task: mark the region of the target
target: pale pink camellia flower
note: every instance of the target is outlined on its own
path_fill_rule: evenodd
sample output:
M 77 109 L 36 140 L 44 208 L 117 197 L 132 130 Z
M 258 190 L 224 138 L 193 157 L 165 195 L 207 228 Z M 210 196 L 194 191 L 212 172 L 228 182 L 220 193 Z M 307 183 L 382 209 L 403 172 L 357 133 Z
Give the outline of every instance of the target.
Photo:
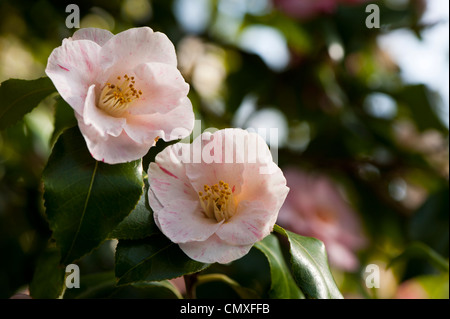
M 162 33 L 153 31 L 147 27 L 129 29 L 115 35 L 105 29 L 87 28 L 76 31 L 71 38 L 64 39 L 61 46 L 53 50 L 48 60 L 46 73 L 53 82 L 60 95 L 74 110 L 81 131 L 92 155 L 97 160 L 112 164 L 132 161 L 140 158 L 146 154 L 158 138 L 169 140 L 181 138 L 189 135 L 193 128 L 194 118 L 191 101 L 187 98 L 189 86 L 184 80 L 177 68 L 177 60 L 173 43 Z M 174 129 L 185 133 L 180 136 L 171 136 Z
M 367 0 L 273 0 L 274 6 L 283 12 L 287 15 L 297 19 L 306 20 L 317 16 L 321 14 L 330 14 L 336 11 L 337 7 L 340 3 L 347 4 L 358 4 L 369 1 Z
M 158 154 L 154 163 L 150 164 L 148 169 L 149 189 L 149 202 L 154 214 L 155 221 L 162 233 L 175 243 L 192 259 L 206 263 L 227 263 L 240 258 L 248 253 L 253 244 L 263 239 L 272 231 L 280 208 L 284 201 L 289 190 L 282 172 L 273 161 L 272 156 L 266 143 L 258 134 L 239 129 L 224 129 L 211 134 L 206 132 L 196 138 L 192 144 L 178 143 L 168 147 Z
M 363 233 L 362 226 L 357 214 L 345 200 L 333 182 L 325 176 L 306 173 L 294 168 L 288 168 L 284 171 L 290 191 L 280 211 L 277 223 L 285 228 L 303 236 L 315 237 L 324 242 L 331 265 L 345 271 L 355 271 L 360 264 L 355 253 L 366 245 L 367 240 Z

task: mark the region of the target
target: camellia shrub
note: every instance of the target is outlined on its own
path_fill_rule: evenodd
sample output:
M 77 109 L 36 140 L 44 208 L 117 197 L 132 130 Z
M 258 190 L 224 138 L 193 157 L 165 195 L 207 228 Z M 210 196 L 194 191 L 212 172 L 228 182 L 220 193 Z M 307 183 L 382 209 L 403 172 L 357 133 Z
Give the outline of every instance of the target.
M 1 0 L 0 13 L 0 298 L 65 299 L 190 299 L 182 302 L 183 307 L 166 307 L 180 314 L 198 311 L 196 299 L 202 299 L 204 314 L 211 314 L 203 299 L 338 299 L 448 298 L 448 209 L 448 120 L 443 115 L 449 102 L 438 95 L 439 77 L 448 71 L 448 55 L 437 55 L 445 42 L 433 33 L 447 22 L 432 18 L 439 13 L 439 0 L 213 0 L 86 0 L 68 5 L 58 0 Z M 222 305 L 222 312 L 265 314 L 270 301 L 242 303 Z M 414 49 L 432 45 L 436 50 L 416 54 Z M 282 315 L 270 307 L 270 315 Z M 302 302 L 292 304 L 302 310 Z
M 258 297 L 258 292 L 242 286 L 221 273 L 203 273 L 215 264 L 228 264 L 246 256 L 254 246 L 267 258 L 270 270 L 270 296 L 274 298 L 343 298 L 328 267 L 327 255 L 323 242 L 288 231 L 274 223 L 289 191 L 283 173 L 274 161 L 266 143 L 260 135 L 241 129 L 223 129 L 214 133 L 204 132 L 191 143 L 179 141 L 191 134 L 194 126 L 194 113 L 188 96 L 189 86 L 177 68 L 175 48 L 166 35 L 146 27 L 130 29 L 115 35 L 106 30 L 91 28 L 78 30 L 51 53 L 46 70 L 47 78 L 5 81 L 0 88 L 2 96 L 7 100 L 4 118 L 18 119 L 56 91 L 59 109 L 72 109 L 77 126 L 63 124 L 42 175 L 45 212 L 52 233 L 51 240 L 31 285 L 31 297 L 47 298 L 63 296 L 67 285 L 66 268 L 92 252 L 109 239 L 116 242 L 113 290 L 136 285 L 147 285 L 172 292 L 176 297 L 181 294 L 170 280 L 184 276 L 188 296 L 195 296 L 195 287 L 205 280 L 227 281 L 240 297 Z M 275 233 L 289 241 L 290 263 L 285 262 L 278 238 Z M 154 147 L 154 159 L 144 167 L 143 157 Z M 51 273 L 51 280 L 38 272 L 41 268 Z

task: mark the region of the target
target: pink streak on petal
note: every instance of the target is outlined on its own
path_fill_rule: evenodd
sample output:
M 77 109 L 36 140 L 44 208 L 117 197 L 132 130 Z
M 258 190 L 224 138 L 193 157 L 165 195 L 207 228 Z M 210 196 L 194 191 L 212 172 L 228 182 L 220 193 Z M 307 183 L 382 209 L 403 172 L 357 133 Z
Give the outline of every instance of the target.
M 159 165 L 158 165 L 161 170 L 166 174 L 177 179 L 179 178 L 175 175 L 171 173 L 171 172 Z
M 64 67 L 59 64 L 57 64 L 60 68 L 66 71 L 69 71 L 70 73 L 70 70 Z

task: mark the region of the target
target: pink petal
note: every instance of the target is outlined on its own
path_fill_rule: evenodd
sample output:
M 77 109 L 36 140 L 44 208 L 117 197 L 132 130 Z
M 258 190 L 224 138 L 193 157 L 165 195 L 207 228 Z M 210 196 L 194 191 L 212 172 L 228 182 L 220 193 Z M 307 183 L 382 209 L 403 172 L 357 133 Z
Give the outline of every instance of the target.
M 116 137 L 109 135 L 101 136 L 96 129 L 92 126 L 85 124 L 83 118 L 77 114 L 75 114 L 77 118 L 80 130 L 87 144 L 87 146 L 91 154 L 97 161 L 101 161 L 110 164 L 114 164 L 128 162 L 136 160 L 144 156 L 153 144 L 139 144 L 134 141 L 124 132 Z
M 164 207 L 170 204 L 175 199 L 182 199 L 194 201 L 198 201 L 198 196 L 196 191 L 192 187 L 187 179 L 184 166 L 177 156 L 178 151 L 183 148 L 189 147 L 189 144 L 178 143 L 167 147 L 157 155 L 154 162 L 150 163 L 148 170 L 148 180 L 151 189 L 157 199 L 159 204 Z
M 89 87 L 87 95 L 83 112 L 83 119 L 85 124 L 91 126 L 96 129 L 99 135 L 103 137 L 109 135 L 116 137 L 121 134 L 126 123 L 126 120 L 123 118 L 119 118 L 113 117 L 109 115 L 96 106 L 95 84 Z
M 190 258 L 200 262 L 207 263 L 213 263 L 217 262 L 223 264 L 231 262 L 240 258 L 247 254 L 250 250 L 253 245 L 236 246 L 230 245 L 223 241 L 216 235 L 213 235 L 204 241 L 194 242 L 180 243 L 179 246 Z
M 243 182 L 243 177 L 244 163 L 236 163 L 236 158 L 240 158 L 239 162 L 243 162 L 240 150 L 236 151 L 236 142 L 233 138 L 235 129 L 226 129 L 213 133 L 213 134 L 206 132 L 196 138 L 192 144 L 192 162 L 186 164 L 186 173 L 192 185 L 197 191 L 202 190 L 205 184 L 210 186 L 216 184 L 221 180 L 229 184 L 235 195 L 240 193 Z M 232 158 L 227 158 L 229 156 Z
M 189 99 L 186 97 L 179 101 L 178 106 L 166 114 L 157 113 L 146 115 L 136 115 L 128 114 L 125 130 L 130 137 L 137 142 L 143 142 L 153 140 L 157 137 L 161 138 L 166 141 L 185 138 L 191 134 L 194 126 L 194 114 L 192 110 L 192 105 Z
M 140 89 L 144 94 L 137 100 L 129 111 L 133 114 L 166 113 L 172 110 L 178 106 L 181 99 L 186 97 L 189 91 L 189 86 L 184 80 L 180 72 L 175 66 L 167 64 L 153 62 L 138 65 L 134 70 Z
M 277 214 L 285 200 L 290 189 L 286 185 L 286 180 L 281 170 L 273 161 L 269 148 L 263 139 L 257 133 L 248 133 L 248 146 L 247 153 L 252 154 L 257 153 L 253 157 L 251 161 L 245 163 L 243 174 L 243 181 L 242 190 L 237 199 L 241 199 L 251 201 L 260 201 L 264 204 L 264 208 L 269 211 L 273 212 Z M 276 219 L 276 215 L 272 216 Z
M 161 231 L 173 242 L 178 243 L 183 243 L 195 241 L 203 241 L 209 238 L 220 227 L 221 223 L 218 223 L 214 220 L 207 218 L 201 211 L 200 205 L 198 201 L 194 201 L 186 200 L 174 197 L 174 199 L 166 206 L 158 212 L 156 217 Z
M 92 41 L 96 43 L 100 46 L 102 46 L 110 39 L 114 36 L 110 31 L 104 29 L 94 28 L 83 28 L 78 30 L 71 36 L 72 40 L 88 40 Z
M 275 220 L 274 216 L 278 215 L 276 211 L 269 211 L 265 210 L 263 204 L 260 202 L 241 201 L 237 208 L 236 214 L 220 227 L 216 233 L 223 241 L 233 245 L 251 245 L 261 240 L 268 235 L 269 235 L 273 228 Z
M 153 217 L 155 222 L 159 229 L 161 229 L 157 216 L 160 210 L 164 209 L 163 208 L 162 204 L 159 202 L 151 188 L 149 188 L 148 194 L 149 204 L 152 209 L 153 213 Z
M 103 45 L 101 49 L 101 63 L 103 69 L 107 69 L 114 65 L 117 65 L 119 73 L 124 72 L 129 72 L 141 63 L 158 62 L 168 64 L 176 67 L 177 61 L 175 49 L 172 43 L 165 34 L 155 32 L 151 29 L 147 27 L 133 28 L 117 34 Z
M 54 84 L 59 93 L 62 97 L 78 114 L 82 114 L 85 100 L 89 88 L 95 81 L 97 74 L 101 72 L 99 68 L 100 47 L 97 43 L 87 40 L 80 40 L 78 41 L 64 41 L 63 45 L 53 50 L 48 60 L 48 63 L 45 71 Z

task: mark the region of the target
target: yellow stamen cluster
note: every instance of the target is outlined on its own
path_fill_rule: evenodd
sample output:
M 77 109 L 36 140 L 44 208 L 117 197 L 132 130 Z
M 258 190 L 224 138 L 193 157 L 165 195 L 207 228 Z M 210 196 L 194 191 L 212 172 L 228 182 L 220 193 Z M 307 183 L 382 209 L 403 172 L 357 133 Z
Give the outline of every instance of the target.
M 123 81 L 121 75 L 117 77 L 117 80 L 122 82 L 119 84 L 106 83 L 102 90 L 98 105 L 104 111 L 113 116 L 121 116 L 129 107 L 131 102 L 140 98 L 142 94 L 142 91 L 135 88 L 135 80 L 134 76 L 129 77 L 126 73 L 123 77 Z
M 233 195 L 229 185 L 221 180 L 219 183 L 211 186 L 205 184 L 203 191 L 199 191 L 198 193 L 201 205 L 206 216 L 209 218 L 215 219 L 218 222 L 224 220 L 226 221 L 234 215 L 235 211 L 235 205 Z

